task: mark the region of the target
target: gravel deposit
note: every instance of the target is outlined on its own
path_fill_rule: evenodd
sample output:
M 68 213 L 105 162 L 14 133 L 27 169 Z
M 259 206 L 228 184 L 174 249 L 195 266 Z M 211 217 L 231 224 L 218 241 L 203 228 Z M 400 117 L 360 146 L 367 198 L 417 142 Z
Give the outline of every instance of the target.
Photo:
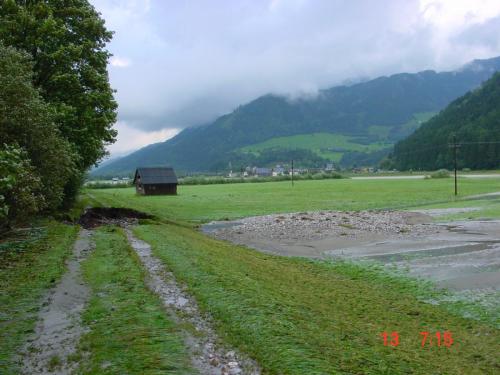
M 204 231 L 220 239 L 234 241 L 243 235 L 279 241 L 297 241 L 320 240 L 328 237 L 353 238 L 368 234 L 406 237 L 426 235 L 439 232 L 442 228 L 438 225 L 430 224 L 430 217 L 422 213 L 399 211 L 357 211 L 349 212 L 327 211 L 268 215 L 246 218 L 233 222 L 214 222 L 204 227 Z

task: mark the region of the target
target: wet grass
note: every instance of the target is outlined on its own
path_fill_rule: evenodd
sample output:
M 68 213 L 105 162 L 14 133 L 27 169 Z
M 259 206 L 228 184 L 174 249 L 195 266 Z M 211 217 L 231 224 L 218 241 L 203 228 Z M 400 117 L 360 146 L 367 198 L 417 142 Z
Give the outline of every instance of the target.
M 70 254 L 78 231 L 77 227 L 50 221 L 38 222 L 36 228 L 18 229 L 0 241 L 0 374 L 18 374 L 18 365 L 16 357 L 25 340 L 34 330 L 42 297 L 60 278 L 65 270 L 65 261 Z
M 85 278 L 92 290 L 91 299 L 83 315 L 83 321 L 91 330 L 82 337 L 79 350 L 80 372 L 87 374 L 196 374 L 190 367 L 190 361 L 177 327 L 167 316 L 158 297 L 148 290 L 144 283 L 145 273 L 139 259 L 129 246 L 122 230 L 114 227 L 104 227 L 97 230 L 93 237 L 97 247 L 82 265 Z
M 470 220 L 477 219 L 500 219 L 500 196 L 491 196 L 482 198 L 462 199 L 458 201 L 427 205 L 419 208 L 428 209 L 467 208 L 475 209 L 473 211 L 461 212 L 460 213 L 444 214 L 436 217 L 436 221 Z M 498 189 L 500 192 L 500 185 Z
M 486 324 L 460 317 L 443 307 L 421 302 L 423 290 L 418 283 L 346 262 L 327 263 L 297 258 L 277 257 L 212 239 L 188 228 L 173 225 L 159 224 L 136 227 L 136 235 L 152 244 L 154 253 L 172 270 L 178 279 L 186 284 L 203 309 L 211 313 L 223 338 L 256 358 L 268 374 L 276 374 L 445 374 L 498 374 L 499 366 L 497 355 L 499 351 L 498 330 Z M 421 331 L 436 332 L 450 331 L 455 341 L 450 348 L 434 345 L 421 348 Z M 398 347 L 384 346 L 380 333 L 397 331 L 401 341 Z
M 195 186 L 180 186 L 178 196 L 137 196 L 133 188 L 127 189 L 115 189 L 89 190 L 86 194 L 95 204 L 113 207 L 127 207 L 147 212 L 165 220 L 181 221 L 194 223 L 237 218 L 248 216 L 276 213 L 322 210 L 341 210 L 396 209 L 447 202 L 455 202 L 468 195 L 486 193 L 500 190 L 500 179 L 461 179 L 460 184 L 460 194 L 457 199 L 453 194 L 453 179 L 405 180 L 352 180 L 346 179 L 336 180 L 298 181 L 293 188 L 289 182 L 211 185 Z

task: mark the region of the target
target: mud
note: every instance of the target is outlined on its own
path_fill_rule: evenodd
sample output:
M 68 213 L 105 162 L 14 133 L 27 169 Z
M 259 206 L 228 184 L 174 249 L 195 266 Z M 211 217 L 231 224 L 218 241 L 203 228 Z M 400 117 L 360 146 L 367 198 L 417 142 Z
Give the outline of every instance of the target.
M 80 338 L 85 331 L 81 324 L 80 315 L 90 295 L 90 291 L 83 281 L 80 270 L 80 264 L 92 249 L 91 232 L 82 228 L 77 240 L 74 245 L 72 257 L 67 261 L 67 270 L 59 283 L 50 293 L 44 302 L 40 312 L 34 335 L 29 339 L 23 351 L 22 360 L 22 373 L 27 375 L 44 374 L 59 374 L 64 375 L 72 373 L 79 364 L 69 359 L 75 353 Z
M 479 211 L 481 210 L 481 207 L 464 207 L 462 208 L 445 208 L 431 209 L 413 210 L 413 212 L 415 212 L 434 217 L 438 217 L 448 215 L 458 214 Z
M 432 279 L 439 286 L 458 291 L 472 290 L 477 291 L 494 292 L 500 290 L 500 221 L 460 221 L 438 224 L 430 223 L 430 216 L 450 214 L 451 210 L 427 210 L 403 215 L 390 212 L 375 215 L 371 212 L 339 215 L 337 212 L 330 215 L 320 213 L 318 217 L 331 217 L 327 224 L 311 216 L 309 220 L 303 220 L 303 214 L 275 215 L 244 219 L 234 222 L 209 224 L 202 229 L 217 238 L 248 246 L 263 251 L 285 256 L 300 256 L 321 259 L 339 258 L 360 261 L 375 261 L 408 271 L 411 275 Z M 352 215 L 346 219 L 345 215 Z
M 137 223 L 139 219 L 152 219 L 153 216 L 136 210 L 125 208 L 112 208 L 96 207 L 94 208 L 87 208 L 84 213 L 79 219 L 78 224 L 87 229 L 92 229 L 102 225 L 120 225 L 133 224 Z
M 171 272 L 167 271 L 163 263 L 153 255 L 150 245 L 138 239 L 133 235 L 131 230 L 127 227 L 126 231 L 129 242 L 138 255 L 148 272 L 147 284 L 150 289 L 160 297 L 171 318 L 181 326 L 187 325 L 194 327 L 195 333 L 185 330 L 184 335 L 185 343 L 191 352 L 192 364 L 202 374 L 214 375 L 235 374 L 242 374 L 257 375 L 261 373 L 256 362 L 233 349 L 222 346 L 213 328 L 213 324 L 209 316 L 202 315 L 194 299 L 179 286 Z

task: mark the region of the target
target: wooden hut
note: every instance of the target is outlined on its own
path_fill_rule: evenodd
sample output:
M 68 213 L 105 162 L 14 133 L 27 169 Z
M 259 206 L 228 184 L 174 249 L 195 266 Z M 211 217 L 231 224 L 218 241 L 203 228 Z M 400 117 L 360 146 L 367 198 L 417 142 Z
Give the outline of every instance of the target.
M 177 195 L 177 190 L 178 180 L 173 168 L 165 167 L 158 167 L 154 168 L 137 168 L 134 177 L 134 185 L 135 185 L 137 194 L 148 195 Z

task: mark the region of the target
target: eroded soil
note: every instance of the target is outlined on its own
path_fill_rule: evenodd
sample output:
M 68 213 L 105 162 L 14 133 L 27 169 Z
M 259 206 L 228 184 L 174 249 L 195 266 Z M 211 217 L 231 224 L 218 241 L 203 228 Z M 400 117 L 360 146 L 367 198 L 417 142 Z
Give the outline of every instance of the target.
M 78 224 L 87 229 L 92 229 L 102 225 L 115 225 L 136 224 L 139 219 L 150 219 L 154 217 L 146 213 L 126 208 L 117 208 L 113 207 L 109 208 L 101 207 L 95 207 L 93 208 L 87 208 L 84 213 L 79 219 Z

